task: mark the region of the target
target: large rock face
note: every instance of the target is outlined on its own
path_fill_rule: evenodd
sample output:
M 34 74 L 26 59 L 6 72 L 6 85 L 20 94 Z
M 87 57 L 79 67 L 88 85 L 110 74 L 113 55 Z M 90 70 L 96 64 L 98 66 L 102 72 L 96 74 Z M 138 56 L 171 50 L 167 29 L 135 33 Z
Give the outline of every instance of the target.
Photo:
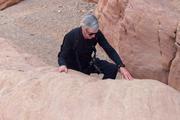
M 23 0 L 0 0 L 0 10 L 2 10 L 8 7 L 20 2 L 21 1 Z
M 180 91 L 180 23 L 179 23 L 176 34 L 177 34 L 176 37 L 176 44 L 175 42 L 177 50 L 176 55 L 172 63 L 170 71 L 168 84 L 177 89 Z
M 20 81 L 19 83 L 15 85 L 8 89 L 4 89 L 0 91 L 0 118 L 3 120 L 73 120 L 125 120 L 123 119 L 130 120 L 180 120 L 180 96 L 179 92 L 168 86 L 164 84 L 154 80 L 137 80 L 133 81 L 117 80 L 114 81 L 110 80 L 96 80 L 92 78 L 85 75 L 81 75 L 72 71 L 68 74 L 60 74 L 54 71 L 54 68 L 42 68 L 37 70 L 37 69 L 30 72 L 16 72 L 16 75 L 13 75 L 15 72 L 10 70 L 6 71 L 1 71 L 1 80 L 11 83 L 11 81 L 16 79 Z
M 96 12 L 101 24 L 101 28 L 104 33 L 111 43 L 116 49 L 119 53 L 124 61 L 127 67 L 133 75 L 134 77 L 141 78 L 147 78 L 160 80 L 162 82 L 167 84 L 173 75 L 173 79 L 176 78 L 176 81 L 180 81 L 179 77 L 180 73 L 179 61 L 178 54 L 179 54 L 175 44 L 176 39 L 177 35 L 177 26 L 180 19 L 180 1 L 178 0 L 171 1 L 167 0 L 149 0 L 151 1 L 143 0 L 99 0 Z M 171 67 L 171 66 L 173 62 L 173 66 L 177 66 L 175 71 L 175 67 Z M 169 73 L 171 73 L 171 77 L 169 77 Z
M 180 93 L 174 89 L 158 81 L 152 80 L 143 80 L 145 81 L 137 80 L 132 81 L 120 80 L 101 80 L 70 70 L 68 74 L 62 73 L 63 74 L 58 73 L 54 67 L 40 67 L 45 65 L 41 63 L 38 64 L 39 66 L 34 65 L 32 61 L 27 59 L 23 54 L 21 57 L 14 47 L 7 43 L 5 39 L 0 39 L 1 50 L 6 54 L 1 53 L 0 62 L 0 120 L 73 120 L 137 120 L 180 120 Z M 12 61 L 16 59 L 16 63 Z

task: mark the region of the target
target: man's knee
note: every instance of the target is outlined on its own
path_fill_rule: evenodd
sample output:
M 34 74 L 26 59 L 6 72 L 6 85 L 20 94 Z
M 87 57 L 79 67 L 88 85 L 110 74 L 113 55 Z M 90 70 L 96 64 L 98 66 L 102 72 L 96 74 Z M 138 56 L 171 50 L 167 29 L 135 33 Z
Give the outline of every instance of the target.
M 106 78 L 115 79 L 118 71 L 118 66 L 114 64 L 110 63 L 109 62 L 109 67 L 105 70 L 104 71 L 104 75 L 103 79 L 108 79 Z
M 118 66 L 114 64 L 110 63 L 109 64 L 106 70 L 107 70 L 107 72 L 113 73 L 118 71 Z

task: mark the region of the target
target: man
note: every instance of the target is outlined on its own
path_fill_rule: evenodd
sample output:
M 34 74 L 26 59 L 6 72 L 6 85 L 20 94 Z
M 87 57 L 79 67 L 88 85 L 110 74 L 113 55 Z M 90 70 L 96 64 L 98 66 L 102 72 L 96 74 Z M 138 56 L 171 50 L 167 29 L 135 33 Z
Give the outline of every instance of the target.
M 58 67 L 59 72 L 68 72 L 68 69 L 72 69 L 77 70 L 86 74 L 97 73 L 103 73 L 104 75 L 103 79 L 115 79 L 118 71 L 122 74 L 124 78 L 128 80 L 132 80 L 133 79 L 129 72 L 126 70 L 125 66 L 119 56 L 115 50 L 108 42 L 102 33 L 99 29 L 99 26 L 97 18 L 93 15 L 92 14 L 88 14 L 83 17 L 83 18 L 81 22 L 81 26 L 74 29 L 65 35 L 61 49 L 58 55 L 58 57 L 59 69 Z M 95 47 L 97 43 L 104 49 L 107 54 L 115 63 L 115 64 L 107 62 L 107 61 L 96 58 L 96 51 Z

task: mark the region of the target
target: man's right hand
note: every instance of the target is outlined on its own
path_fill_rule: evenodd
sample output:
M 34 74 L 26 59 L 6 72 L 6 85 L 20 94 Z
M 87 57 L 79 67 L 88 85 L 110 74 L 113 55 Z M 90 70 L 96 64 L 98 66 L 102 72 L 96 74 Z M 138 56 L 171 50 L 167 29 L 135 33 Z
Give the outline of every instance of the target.
M 58 70 L 59 72 L 63 72 L 67 73 L 68 72 L 68 68 L 64 65 L 60 66 L 59 66 Z

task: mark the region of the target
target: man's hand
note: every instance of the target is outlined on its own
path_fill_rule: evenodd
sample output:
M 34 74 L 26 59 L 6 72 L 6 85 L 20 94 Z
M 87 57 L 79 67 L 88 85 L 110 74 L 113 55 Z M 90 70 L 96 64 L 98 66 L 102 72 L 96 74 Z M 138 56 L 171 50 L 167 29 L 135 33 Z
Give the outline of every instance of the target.
M 126 68 L 124 67 L 120 67 L 119 72 L 121 72 L 122 75 L 124 79 L 129 80 L 133 80 L 133 78 Z
M 59 72 L 63 72 L 67 73 L 68 72 L 68 68 L 64 65 L 60 66 L 59 66 L 58 70 Z

